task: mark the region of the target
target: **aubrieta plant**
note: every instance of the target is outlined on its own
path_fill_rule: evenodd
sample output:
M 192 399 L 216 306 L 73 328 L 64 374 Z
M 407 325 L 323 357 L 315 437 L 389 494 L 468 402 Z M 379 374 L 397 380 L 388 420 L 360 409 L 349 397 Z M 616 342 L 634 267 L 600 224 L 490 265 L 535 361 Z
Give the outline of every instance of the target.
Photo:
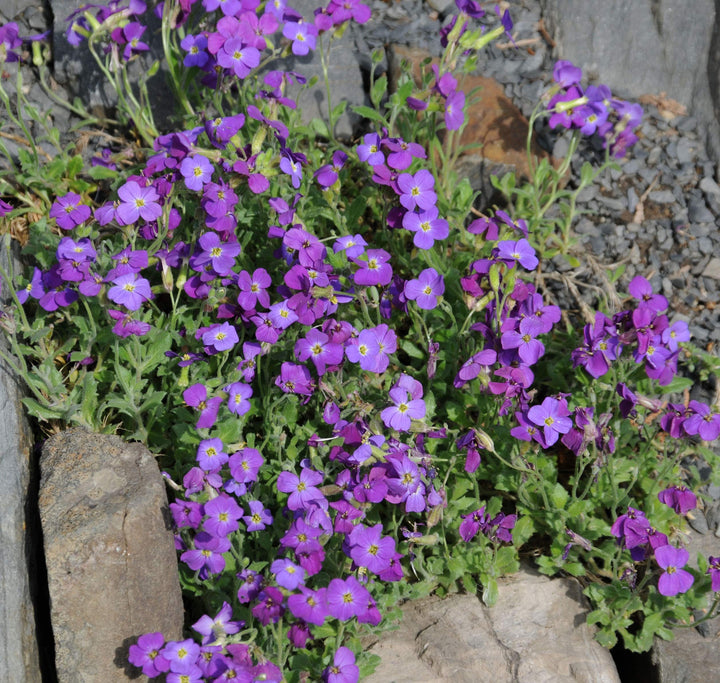
M 716 460 L 705 444 L 720 435 L 720 415 L 704 403 L 662 398 L 689 385 L 676 374 L 690 339 L 686 323 L 669 319 L 668 302 L 642 277 L 633 278 L 622 310 L 600 312 L 581 330 L 560 329 L 561 311 L 531 279 L 542 255 L 556 243 L 567 246 L 574 201 L 547 166 L 539 166 L 511 209 L 474 216 L 474 192 L 453 168 L 471 94 L 462 92 L 462 74 L 473 70 L 475 51 L 512 30 L 509 15 L 486 15 L 475 0 L 457 0 L 458 14 L 442 30 L 443 57 L 422 67 L 418 81 L 406 73 L 392 94 L 374 56 L 372 107 L 355 107 L 368 126 L 358 140 L 338 141 L 334 125 L 347 106 L 327 98 L 328 119 L 304 125 L 288 86 L 305 84 L 302 74 L 277 70 L 277 58 L 319 51 L 327 80 L 330 48 L 351 22 L 366 23 L 371 11 L 358 0 L 334 1 L 305 17 L 282 0 L 168 0 L 154 7 L 134 0 L 82 7 L 68 21 L 70 42 L 87 45 L 118 92 L 118 115 L 137 144 L 118 142 L 93 159 L 92 169 L 62 167 L 57 184 L 23 183 L 1 176 L 3 221 L 26 220 L 28 274 L 3 273 L 3 328 L 12 353 L 2 356 L 27 382 L 26 408 L 43 424 L 74 424 L 144 442 L 157 457 L 170 490 L 182 584 L 189 607 L 185 640 L 167 642 L 162 633 L 139 634 L 128 659 L 146 675 L 172 681 L 356 681 L 374 668 L 361 640 L 391 623 L 403 599 L 465 589 L 494 604 L 500 579 L 532 556 L 542 573 L 576 575 L 586 587 L 600 643 L 642 651 L 679 624 L 688 625 L 720 588 L 720 558 L 701 558 L 694 567 L 683 545 L 686 517 L 699 503 L 692 489 L 701 483 L 692 459 Z M 631 147 L 641 112 L 602 86 L 582 88 L 580 70 L 562 61 L 535 117 L 573 131 L 572 152 L 581 136 L 596 136 L 611 159 Z M 161 130 L 152 115 L 146 81 L 131 80 L 128 69 L 148 55 L 148 19 L 159 17 L 166 72 L 178 102 L 176 126 Z M 16 26 L 0 28 L 5 69 L 23 52 Z M 570 204 L 559 234 L 544 215 L 566 199 Z M 580 184 L 602 172 L 589 167 Z

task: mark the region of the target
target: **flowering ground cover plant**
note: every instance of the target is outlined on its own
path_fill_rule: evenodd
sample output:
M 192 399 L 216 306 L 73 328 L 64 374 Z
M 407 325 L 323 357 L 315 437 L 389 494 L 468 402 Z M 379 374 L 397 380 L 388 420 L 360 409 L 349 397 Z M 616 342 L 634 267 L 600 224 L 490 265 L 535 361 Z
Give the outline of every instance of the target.
M 17 159 L 3 148 L 12 171 L 0 177 L 3 220 L 29 223 L 25 255 L 33 262 L 27 275 L 2 272 L 3 292 L 12 298 L 1 320 L 13 354 L 4 357 L 28 382 L 27 409 L 43 423 L 77 423 L 143 442 L 156 454 L 171 491 L 182 584 L 190 605 L 186 640 L 168 643 L 160 632 L 140 635 L 128 658 L 147 675 L 173 681 L 356 681 L 374 666 L 360 639 L 389 624 L 400 601 L 432 592 L 477 591 L 488 606 L 496 600 L 499 577 L 517 570 L 521 557 L 534 557 L 541 572 L 579 576 L 594 607 L 589 616 L 603 645 L 648 650 L 655 635 L 668 638 L 720 589 L 720 558 L 699 558 L 695 568 L 683 546 L 684 516 L 696 506 L 694 456 L 716 461 L 705 443 L 720 435 L 720 417 L 708 404 L 673 399 L 689 383 L 678 376 L 678 365 L 689 352 L 687 324 L 672 321 L 667 301 L 640 276 L 630 282 L 623 309 L 598 311 L 588 323 L 548 302 L 532 274 L 556 248 L 574 258 L 569 234 L 578 188 L 560 188 L 569 160 L 558 170 L 538 164 L 528 185 L 498 179 L 510 198 L 507 208 L 478 216 L 470 184 L 453 171 L 470 94 L 462 92 L 462 75 L 473 68 L 472 52 L 512 30 L 510 16 L 487 15 L 474 0 L 457 0 L 458 14 L 443 28 L 443 58 L 423 67 L 419 84 L 406 74 L 393 94 L 373 68 L 372 107 L 356 107 L 368 127 L 358 140 L 338 141 L 333 129 L 346 104 L 329 102 L 328 121 L 304 126 L 287 86 L 304 76 L 274 69 L 277 57 L 319 50 L 327 77 L 329 47 L 351 21 L 367 22 L 370 10 L 357 0 L 331 3 L 305 18 L 283 0 L 174 1 L 152 6 L 135 1 L 86 6 L 69 18 L 68 39 L 89 46 L 118 92 L 118 114 L 139 140 L 128 159 L 127 146 L 104 150 L 89 167 L 59 146 L 59 163 L 47 171 L 36 148 Z M 538 111 L 552 127 L 572 130 L 574 151 L 581 136 L 597 136 L 607 150 L 605 164 L 583 171 L 579 190 L 631 147 L 641 112 L 602 86 L 583 86 L 579 69 L 560 61 Z M 159 131 L 150 109 L 146 84 L 131 82 L 126 69 L 148 51 L 146 22 L 153 11 L 160 18 L 167 72 L 178 101 L 177 126 Z M 11 23 L 0 29 L 5 67 L 22 57 L 23 41 Z M 562 222 L 545 218 L 552 206 L 561 206 Z M 11 120 L 22 120 L 16 107 L 4 96 Z

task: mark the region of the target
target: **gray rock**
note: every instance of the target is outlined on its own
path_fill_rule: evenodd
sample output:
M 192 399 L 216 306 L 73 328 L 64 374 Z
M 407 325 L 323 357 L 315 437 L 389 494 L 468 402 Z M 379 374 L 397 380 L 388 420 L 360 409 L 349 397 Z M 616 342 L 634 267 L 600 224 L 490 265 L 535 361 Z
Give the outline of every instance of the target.
M 672 191 L 668 190 L 657 190 L 649 193 L 648 198 L 652 201 L 661 204 L 668 204 L 675 203 L 676 199 Z
M 369 649 L 383 659 L 374 674 L 363 680 L 367 683 L 476 683 L 483 680 L 498 683 L 619 683 L 618 674 L 609 652 L 592 639 L 593 630 L 584 623 L 585 607 L 579 583 L 566 579 L 550 579 L 526 568 L 519 573 L 500 581 L 498 603 L 492 608 L 486 608 L 474 595 L 453 595 L 443 599 L 430 598 L 403 605 L 403 619 L 398 630 L 386 634 Z
M 39 502 L 44 538 L 58 678 L 63 681 L 88 683 L 123 679 L 123 671 L 137 673 L 127 662 L 128 647 L 143 633 L 161 631 L 167 639 L 178 639 L 182 636 L 183 610 L 173 537 L 170 527 L 164 482 L 154 459 L 141 444 L 125 444 L 119 437 L 94 434 L 80 428 L 56 434 L 43 445 L 40 464 L 42 473 Z
M 716 280 L 720 280 L 720 258 L 716 257 L 712 257 L 707 264 L 702 272 L 703 277 L 711 278 Z
M 664 93 L 687 107 L 705 132 L 714 160 L 720 158 L 720 126 L 715 116 L 720 79 L 717 61 L 720 57 L 720 52 L 714 48 L 717 30 L 716 3 L 712 0 L 608 0 L 602 3 L 578 2 L 571 0 L 541 0 L 547 25 L 557 44 L 557 57 L 569 60 L 582 68 L 587 77 L 608 84 L 616 95 L 636 97 L 648 93 L 656 95 Z
M 37 560 L 33 553 L 43 552 L 28 536 L 34 530 L 33 519 L 29 517 L 27 497 L 31 479 L 32 438 L 20 399 L 23 392 L 18 378 L 4 360 L 0 360 L 0 443 L 4 444 L 0 462 L 0 499 L 3 507 L 0 528 L 0 622 L 3 626 L 0 632 L 0 680 L 32 683 L 41 681 L 41 675 L 35 625 L 35 609 L 33 603 L 33 593 L 37 594 L 36 576 L 31 576 L 28 569 L 37 568 Z M 6 246 L 11 239 L 6 234 L 0 241 L 0 262 L 7 271 L 8 265 Z M 8 351 L 3 341 L 3 351 Z
M 688 219 L 694 223 L 704 223 L 702 222 L 710 223 L 714 222 L 715 217 L 711 211 L 707 207 L 702 199 L 691 199 L 688 203 Z

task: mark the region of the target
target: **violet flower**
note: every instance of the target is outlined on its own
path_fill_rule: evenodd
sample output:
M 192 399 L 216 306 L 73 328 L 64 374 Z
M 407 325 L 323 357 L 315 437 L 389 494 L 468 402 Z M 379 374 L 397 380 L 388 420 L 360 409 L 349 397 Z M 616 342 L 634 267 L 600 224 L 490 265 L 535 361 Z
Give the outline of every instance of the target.
M 665 545 L 655 549 L 655 558 L 659 566 L 664 570 L 658 581 L 658 591 L 662 596 L 670 597 L 686 592 L 693 586 L 694 576 L 682 568 L 688 563 L 689 553 L 686 549 Z

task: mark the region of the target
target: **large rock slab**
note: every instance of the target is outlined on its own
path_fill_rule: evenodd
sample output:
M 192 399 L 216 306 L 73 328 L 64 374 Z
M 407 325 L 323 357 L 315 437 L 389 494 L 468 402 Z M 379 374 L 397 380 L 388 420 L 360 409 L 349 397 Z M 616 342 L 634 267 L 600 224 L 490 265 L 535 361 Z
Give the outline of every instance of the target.
M 716 161 L 720 158 L 720 126 L 716 117 L 720 79 L 718 72 L 720 53 L 717 46 L 719 27 L 715 1 L 710 0 L 606 0 L 602 3 L 580 2 L 572 0 L 541 0 L 546 25 L 557 44 L 556 53 L 559 58 L 568 59 L 582 68 L 586 76 L 608 85 L 617 95 L 636 97 L 645 94 L 658 95 L 662 93 L 688 107 L 703 124 L 706 131 L 708 148 Z
M 28 492 L 31 488 L 32 452 L 32 439 L 21 402 L 22 390 L 19 379 L 4 361 L 0 359 L 0 497 L 2 504 L 0 519 L 0 649 L 0 681 L 11 681 L 19 683 L 41 681 L 35 623 L 35 610 L 33 599 L 37 587 L 29 573 L 29 568 L 34 565 L 34 553 L 40 549 L 30 541 L 28 534 L 33 525 L 31 506 L 28 501 Z M 10 236 L 5 235 L 0 242 L 0 262 L 6 270 L 8 266 L 6 247 Z M 7 347 L 3 342 L 3 351 L 7 353 Z
M 517 574 L 501 580 L 497 605 L 487 609 L 475 595 L 453 595 L 443 599 L 431 598 L 410 602 L 403 606 L 403 618 L 398 630 L 385 634 L 369 650 L 382 658 L 382 662 L 373 675 L 365 679 L 366 683 L 475 683 L 482 681 L 502 683 L 619 683 L 619 677 L 610 653 L 593 640 L 593 631 L 585 622 L 586 609 L 579 584 L 567 579 L 550 579 L 526 568 Z
M 94 434 L 80 428 L 53 435 L 42 447 L 39 505 L 44 537 L 58 678 L 66 683 L 123 680 L 123 671 L 138 673 L 126 663 L 129 646 L 143 633 L 161 631 L 167 639 L 180 639 L 182 634 L 183 610 L 173 537 L 170 527 L 164 482 L 153 457 L 141 444 L 125 444 L 119 437 Z

